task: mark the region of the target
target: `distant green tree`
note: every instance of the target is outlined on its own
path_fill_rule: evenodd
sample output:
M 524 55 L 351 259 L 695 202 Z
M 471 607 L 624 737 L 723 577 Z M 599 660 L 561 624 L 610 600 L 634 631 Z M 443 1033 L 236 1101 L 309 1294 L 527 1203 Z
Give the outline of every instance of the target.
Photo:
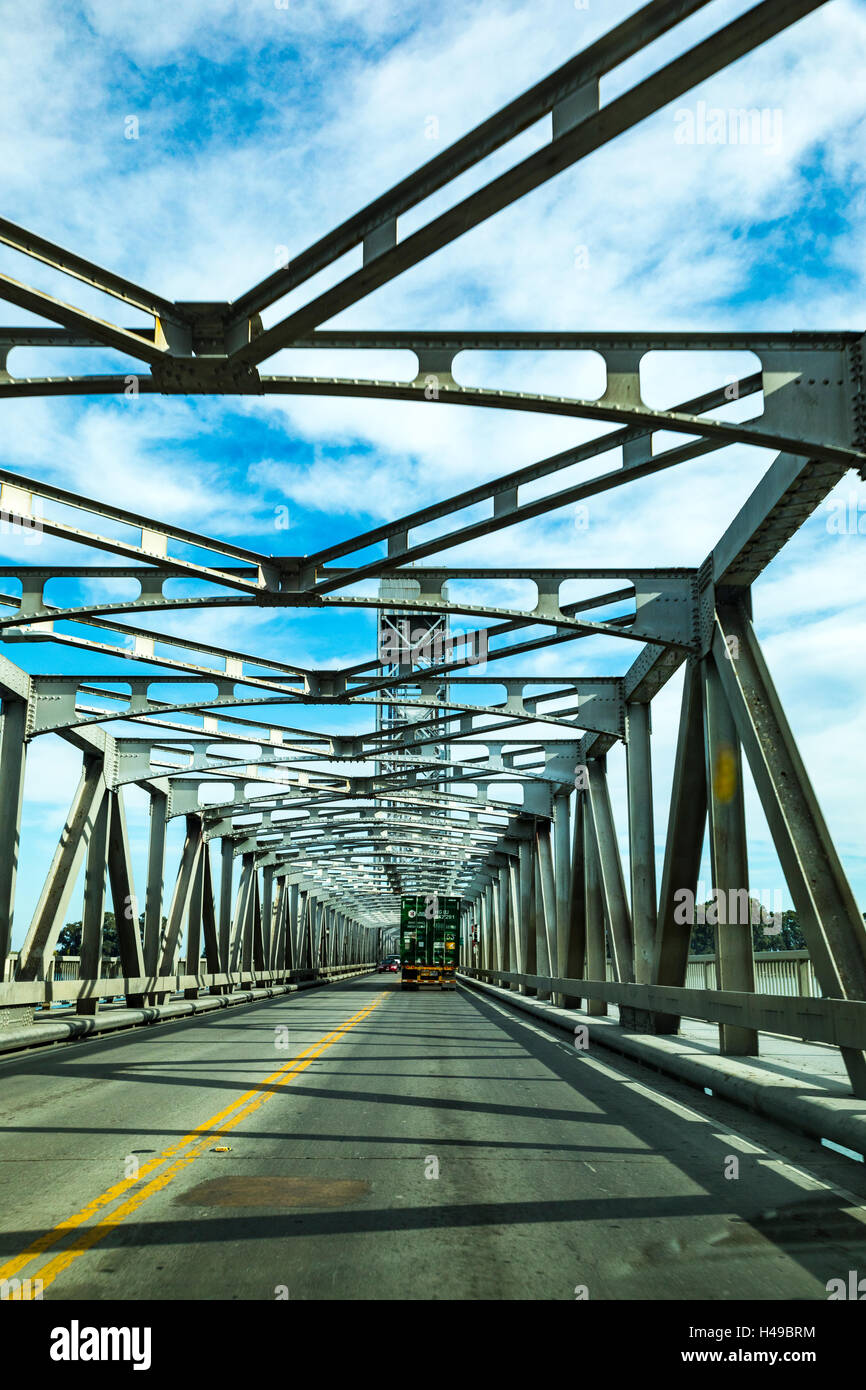
M 59 934 L 55 952 L 58 956 L 73 955 L 80 955 L 82 928 L 82 921 L 66 923 Z M 120 956 L 120 949 L 115 914 L 107 910 L 104 914 L 103 926 L 102 959 Z M 139 931 L 143 934 L 144 924 L 144 912 L 139 914 Z M 162 921 L 163 931 L 167 923 L 167 917 L 163 914 Z
M 60 933 L 55 951 L 59 956 L 71 955 L 80 955 L 82 932 L 82 921 L 65 924 Z M 103 958 L 117 957 L 120 953 L 115 914 L 107 911 L 104 915 L 103 926 L 102 954 Z
M 781 932 L 771 935 L 766 934 L 766 924 L 753 926 L 753 943 L 755 951 L 790 951 L 807 949 L 807 945 L 795 913 L 789 910 L 782 913 Z
M 781 932 L 767 933 L 768 922 L 753 921 L 751 925 L 754 951 L 789 951 L 807 949 L 807 945 L 795 913 L 790 910 L 782 912 Z M 714 954 L 716 950 L 716 929 L 714 925 L 705 922 L 694 925 L 690 942 L 690 954 Z M 758 917 L 758 905 L 755 901 L 754 919 Z M 711 902 L 707 902 L 704 909 L 711 907 Z
M 689 949 L 691 955 L 714 954 L 716 949 L 715 926 L 705 923 L 697 923 L 693 926 Z
M 57 955 L 80 954 L 82 921 L 66 923 L 61 930 L 55 950 Z M 116 957 L 120 955 L 120 949 L 115 914 L 106 910 L 103 922 L 103 946 L 102 953 L 104 957 Z M 143 932 L 144 916 L 142 912 L 139 916 L 139 929 Z M 163 916 L 162 923 L 164 929 L 167 918 Z

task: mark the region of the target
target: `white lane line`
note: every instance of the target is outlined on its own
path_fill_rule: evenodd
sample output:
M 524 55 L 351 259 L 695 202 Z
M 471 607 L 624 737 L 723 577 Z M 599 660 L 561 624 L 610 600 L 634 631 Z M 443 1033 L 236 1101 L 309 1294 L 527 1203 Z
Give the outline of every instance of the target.
M 557 1047 L 582 1066 L 590 1066 L 597 1072 L 629 1089 L 636 1089 L 645 1097 L 689 1120 L 711 1125 L 713 1120 L 680 1103 L 654 1092 L 642 1083 L 637 1082 L 608 1063 L 601 1063 L 587 1056 L 586 1052 L 562 1041 L 544 1028 L 528 1021 L 489 996 L 483 995 L 484 1000 L 503 1016 L 525 1028 Z M 825 1190 L 847 1203 L 846 1212 L 866 1224 L 866 1205 L 860 1197 L 835 1183 L 828 1182 L 793 1164 L 782 1154 L 768 1146 L 759 1146 L 736 1130 L 731 1129 L 723 1133 L 714 1133 L 712 1137 L 730 1145 L 737 1140 L 743 1151 L 762 1156 L 761 1163 L 797 1186 Z

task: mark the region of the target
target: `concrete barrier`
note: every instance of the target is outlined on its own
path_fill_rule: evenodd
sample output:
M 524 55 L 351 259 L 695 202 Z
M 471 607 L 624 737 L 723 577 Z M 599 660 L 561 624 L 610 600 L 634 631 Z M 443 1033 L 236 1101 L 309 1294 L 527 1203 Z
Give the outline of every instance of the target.
M 832 1094 L 832 1083 L 825 1088 L 811 1081 L 773 1074 L 736 1059 L 688 1051 L 688 1040 L 672 1041 L 666 1037 L 631 1033 L 611 1019 L 594 1017 L 577 1010 L 564 1009 L 458 974 L 458 984 L 489 996 L 516 1010 L 525 1012 L 574 1037 L 576 1023 L 587 1027 L 590 1044 L 599 1044 L 702 1089 L 709 1088 L 712 1092 L 811 1137 L 832 1142 L 861 1155 L 866 1155 L 866 1102 L 847 1094 Z
M 110 1011 L 91 1016 L 74 1015 L 54 1021 L 38 1022 L 21 1028 L 0 1032 L 0 1054 L 39 1048 L 59 1043 L 83 1040 L 92 1036 L 164 1022 L 241 1004 L 250 1003 L 319 986 L 334 984 L 342 980 L 372 973 L 371 968 L 342 973 L 336 978 L 327 977 L 283 985 L 243 990 L 231 995 L 215 995 L 193 1000 L 180 1000 L 164 1005 L 122 1010 L 113 1015 Z

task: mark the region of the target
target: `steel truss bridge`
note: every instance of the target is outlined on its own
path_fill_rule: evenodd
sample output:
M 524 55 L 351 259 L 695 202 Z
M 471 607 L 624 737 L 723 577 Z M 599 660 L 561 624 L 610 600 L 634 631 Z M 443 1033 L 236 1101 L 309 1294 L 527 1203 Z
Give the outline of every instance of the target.
M 3 519 L 96 552 L 96 563 L 2 565 L 0 640 L 43 645 L 42 670 L 32 674 L 1 658 L 0 960 L 9 958 L 26 754 L 33 741 L 53 733 L 82 753 L 82 775 L 13 975 L 2 984 L 4 1018 L 28 1022 L 35 1004 L 64 996 L 83 1013 L 97 1008 L 106 882 L 114 900 L 123 970 L 122 990 L 129 1004 L 285 980 L 305 970 L 348 970 L 371 960 L 401 892 L 460 894 L 480 946 L 465 972 L 601 1014 L 614 1002 L 637 1030 L 676 1033 L 681 1015 L 718 1023 L 722 1052 L 753 1055 L 762 1029 L 838 1045 L 856 1096 L 866 1096 L 866 931 L 773 684 L 751 617 L 751 585 L 851 468 L 864 475 L 866 436 L 862 332 L 335 331 L 328 322 L 533 190 L 554 179 L 820 6 L 822 0 L 764 0 L 606 102 L 599 82 L 705 6 L 706 0 L 654 0 L 233 302 L 172 301 L 3 219 L 2 244 L 104 295 L 147 325 L 108 322 L 10 277 L 0 275 L 0 296 L 45 325 L 0 327 L 0 397 L 195 395 L 320 396 L 415 402 L 422 413 L 447 405 L 558 416 L 598 425 L 597 437 L 306 555 L 261 553 L 2 469 Z M 521 524 L 676 468 L 687 487 L 689 462 L 747 445 L 773 452 L 764 476 L 697 568 L 641 568 L 622 555 L 607 567 L 453 566 L 441 555 L 504 530 L 520 555 Z M 718 928 L 718 990 L 684 988 L 691 925 L 677 921 L 677 893 L 696 889 L 707 823 L 714 889 L 737 892 L 749 883 L 742 763 L 749 765 L 824 997 L 781 1000 L 755 994 L 750 930 Z M 150 619 L 222 610 L 294 609 L 351 615 L 388 606 L 385 581 L 409 586 L 399 611 L 485 633 L 485 674 L 458 648 L 436 663 L 385 672 L 377 654 L 357 665 L 297 666 L 282 641 L 241 652 L 161 631 Z M 451 370 L 456 355 L 471 351 L 598 353 L 606 366 L 605 390 L 594 400 L 461 385 Z M 662 411 L 641 398 L 640 360 L 654 350 L 751 351 L 760 369 Z M 685 676 L 661 883 L 654 864 L 651 701 L 683 667 Z M 401 238 L 397 220 L 547 116 L 550 140 Z M 15 348 L 116 350 L 119 370 L 111 374 L 15 377 Z M 45 976 L 83 864 L 85 873 L 81 981 L 53 987 Z M 284 348 L 354 352 L 358 369 L 348 377 L 269 374 L 268 362 Z M 123 792 L 133 784 L 151 796 L 147 883 L 134 884 Z M 607 753 L 621 742 L 627 756 L 629 881 L 623 871 L 606 772 Z M 354 250 L 362 263 L 266 327 L 261 315 Z M 365 377 L 365 351 L 409 348 L 418 360 L 413 380 Z M 605 676 L 582 674 L 581 655 L 612 638 L 625 645 L 632 662 Z M 186 830 L 180 865 L 166 865 L 166 826 L 181 817 Z M 763 414 L 733 421 L 727 403 L 762 396 Z M 537 676 L 532 659 L 553 648 L 561 674 Z M 368 718 L 367 733 L 340 732 L 345 710 Z M 408 717 L 384 728 L 380 710 L 399 700 Z M 95 659 L 128 662 L 128 676 L 100 674 Z M 515 602 L 516 581 L 531 581 L 534 600 Z M 588 596 L 565 602 L 567 582 L 581 581 Z M 208 788 L 229 783 L 231 795 L 215 804 Z M 79 598 L 86 581 L 98 581 L 98 597 Z M 73 652 L 86 653 L 86 672 L 76 675 Z M 615 978 L 606 981 L 606 940 Z

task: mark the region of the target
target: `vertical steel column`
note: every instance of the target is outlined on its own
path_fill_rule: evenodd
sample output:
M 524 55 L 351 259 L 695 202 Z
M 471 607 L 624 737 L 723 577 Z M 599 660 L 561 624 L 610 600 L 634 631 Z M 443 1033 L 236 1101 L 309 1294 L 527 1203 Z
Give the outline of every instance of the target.
M 627 706 L 627 741 L 626 745 L 631 905 L 634 947 L 634 980 L 638 983 L 651 983 L 654 963 L 657 909 L 651 755 L 650 705 L 631 702 Z
M 633 953 L 631 919 L 625 888 L 625 883 L 608 788 L 605 760 L 591 758 L 588 763 L 589 801 L 598 855 L 605 912 L 609 927 L 616 977 L 620 982 L 631 982 L 633 970 Z
M 284 974 L 284 966 L 286 946 L 285 935 L 285 879 L 281 877 L 276 880 L 273 913 L 274 927 L 268 960 L 268 968 L 273 972 L 280 975 Z
M 247 890 L 245 895 L 243 916 L 239 925 L 240 933 L 240 968 L 242 977 L 253 978 L 253 942 L 255 907 L 258 879 L 254 852 L 242 855 L 242 863 L 247 882 Z
M 748 761 L 823 996 L 860 1000 L 866 999 L 866 931 L 861 913 L 843 869 L 744 605 L 718 605 L 712 653 Z M 842 1054 L 855 1096 L 866 1097 L 866 1056 L 862 1049 L 842 1048 Z
M 122 790 L 118 788 L 107 792 L 109 807 L 107 857 L 108 875 L 115 917 L 121 967 L 124 979 L 139 979 L 145 975 L 142 935 L 137 898 L 134 887 L 131 848 L 126 822 Z M 134 991 L 126 995 L 127 1006 L 142 1007 L 145 1001 L 144 992 Z
M 346 920 L 346 915 L 343 910 L 339 910 L 336 914 L 335 935 L 335 958 L 334 963 L 339 966 L 344 965 L 344 940 Z
M 587 914 L 586 859 L 585 853 L 586 835 L 586 790 L 578 790 L 575 795 L 575 806 L 573 822 L 572 849 L 569 884 L 569 930 L 565 977 L 575 979 L 583 979 L 586 966 Z M 582 1000 L 576 996 L 564 996 L 564 1007 L 579 1008 Z
M 186 944 L 185 975 L 198 977 L 201 954 L 201 932 L 203 916 L 205 877 L 205 858 L 203 846 L 197 860 L 190 892 Z M 198 985 L 184 988 L 184 998 L 193 999 L 198 997 L 199 992 Z
M 469 947 L 470 963 L 473 968 L 480 968 L 481 959 L 480 954 L 480 908 L 478 895 L 470 900 L 470 932 Z
M 536 921 L 538 974 L 551 977 L 554 973 L 556 930 L 556 898 L 550 821 L 544 820 L 538 823 L 536 838 Z M 552 1000 L 552 990 L 539 991 L 539 998 Z
M 511 918 L 509 898 L 509 860 L 499 867 L 498 897 L 500 920 L 500 969 L 506 973 L 511 972 L 514 968 L 511 962 L 510 924 Z M 504 987 L 509 988 L 507 982 L 500 982 Z
M 598 849 L 592 819 L 591 803 L 587 792 L 584 797 L 584 852 L 586 895 L 586 978 L 590 980 L 605 981 L 607 972 L 604 899 Z M 605 1000 L 589 998 L 587 1002 L 587 1012 L 592 1016 L 604 1016 L 608 1013 Z
M 724 911 L 716 929 L 719 988 L 725 990 L 753 993 L 755 988 L 752 930 L 748 901 L 749 883 L 741 750 L 738 734 L 713 659 L 708 657 L 703 663 L 703 687 L 705 738 L 705 774 L 708 791 L 709 833 L 713 890 L 721 890 L 727 905 L 736 904 L 736 915 L 740 916 L 744 899 L 746 922 L 729 922 L 729 912 Z M 733 1055 L 758 1055 L 758 1034 L 756 1030 L 728 1024 L 719 1024 L 720 1051 Z
M 510 856 L 508 862 L 509 912 L 511 951 L 511 969 L 513 973 L 522 973 L 524 969 L 521 938 L 520 933 L 520 889 L 519 856 Z
M 229 973 L 232 968 L 231 957 L 234 850 L 234 840 L 229 836 L 223 836 L 220 841 L 220 882 L 219 915 L 220 968 L 222 973 Z
M 320 906 L 319 919 L 319 954 L 320 968 L 324 969 L 328 963 L 327 957 L 328 943 L 329 909 L 327 902 L 322 901 Z
M 315 894 L 309 892 L 307 897 L 308 907 L 308 928 L 311 968 L 318 973 L 319 966 L 319 902 Z
M 489 969 L 488 935 L 489 931 L 489 906 L 488 889 L 485 885 L 480 898 L 479 931 L 479 968 L 483 970 Z
M 202 916 L 202 926 L 204 938 L 204 954 L 208 973 L 213 975 L 222 973 L 222 967 L 216 917 L 209 841 L 204 841 L 202 848 L 203 893 Z
M 292 887 L 283 876 L 280 880 L 282 887 L 282 922 L 283 942 L 278 961 L 278 967 L 286 978 L 290 976 L 295 966 L 294 952 L 295 948 L 292 920 Z
M 232 973 L 244 970 L 244 961 L 243 961 L 245 926 L 249 913 L 249 906 L 253 884 L 253 854 L 248 853 L 241 855 L 241 872 L 235 902 L 231 928 L 230 967 Z
M 333 902 L 328 905 L 327 932 L 327 963 L 330 968 L 339 964 L 339 910 Z
M 164 879 L 168 797 L 166 793 L 156 790 L 150 793 L 150 823 L 147 877 L 145 895 L 144 947 L 143 953 L 145 973 L 150 978 L 156 977 L 158 971 L 162 926 L 163 887 Z
M 254 860 L 252 906 L 249 935 L 251 955 L 250 970 L 254 982 L 259 974 L 266 970 L 266 955 L 264 945 L 262 907 L 259 872 Z
M 687 889 L 694 899 L 697 888 L 707 816 L 707 792 L 705 771 L 701 673 L 698 661 L 691 659 L 686 663 L 658 912 L 653 983 L 682 987 L 685 983 L 689 948 L 694 923 L 682 923 L 677 912 L 677 893 Z M 679 1028 L 679 1015 L 657 1013 L 653 1022 L 657 1033 L 676 1033 Z
M 534 838 L 532 849 L 532 887 L 530 941 L 535 953 L 534 973 L 539 975 L 549 973 L 546 967 L 544 944 L 543 905 L 539 855 L 537 841 Z M 536 986 L 533 992 L 541 999 L 550 998 L 547 991 Z
M 569 972 L 569 943 L 571 932 L 570 900 L 571 896 L 571 819 L 568 792 L 558 792 L 553 798 L 553 874 L 556 902 L 556 948 L 553 954 L 553 973 L 565 978 Z M 558 991 L 552 1001 L 561 1006 L 566 1002 L 566 995 Z
M 88 845 L 85 871 L 84 898 L 81 937 L 79 975 L 80 981 L 90 983 L 92 992 L 86 996 L 78 996 L 77 1012 L 84 1015 L 96 1015 L 99 1005 L 99 991 L 94 987 L 101 975 L 102 951 L 106 888 L 109 804 L 108 796 L 103 796 L 95 815 Z
M 569 964 L 568 957 L 571 924 L 569 912 L 571 881 L 570 844 L 570 811 L 568 794 L 558 792 L 553 799 L 554 817 L 553 827 L 554 837 L 555 948 L 552 974 L 561 977 L 567 977 Z M 561 1006 L 565 1005 L 565 995 L 558 991 L 554 996 L 554 1002 Z
M 327 968 L 331 963 L 330 957 L 332 909 L 329 903 L 323 903 L 321 917 L 322 924 L 321 928 L 322 944 L 322 967 Z
M 186 837 L 167 919 L 164 944 L 160 955 L 158 969 L 159 975 L 165 977 L 176 972 L 177 959 L 184 922 L 188 920 L 189 906 L 202 849 L 202 822 L 199 816 L 192 814 L 186 816 Z
M 536 944 L 533 913 L 534 881 L 535 870 L 534 859 L 534 838 L 519 842 L 520 915 L 520 937 L 523 974 L 531 975 L 536 973 Z M 522 994 L 535 994 L 535 987 L 524 984 L 519 987 Z
M 298 947 L 298 967 L 305 969 L 311 966 L 309 958 L 309 934 L 307 928 L 308 900 L 308 890 L 298 885 L 297 937 Z
M 26 750 L 25 736 L 27 707 L 26 701 L 5 697 L 0 708 L 0 984 L 5 980 L 11 943 L 17 868 L 20 850 L 20 837 Z
M 273 915 L 274 899 L 274 865 L 264 865 L 262 872 L 263 886 L 261 912 L 261 924 L 263 947 L 263 969 L 272 970 Z
M 94 821 L 107 790 L 103 773 L 103 758 L 87 755 L 84 760 L 81 778 L 46 879 L 18 961 L 17 979 L 28 982 L 45 978 L 45 970 L 50 962 L 57 939 L 66 917 L 67 909 L 87 847 Z
M 291 944 L 291 972 L 295 974 L 300 968 L 302 963 L 301 948 L 301 935 L 299 917 L 299 903 L 300 891 L 299 884 L 295 882 L 290 885 L 289 889 L 288 912 L 288 921 L 287 925 L 289 940 Z

